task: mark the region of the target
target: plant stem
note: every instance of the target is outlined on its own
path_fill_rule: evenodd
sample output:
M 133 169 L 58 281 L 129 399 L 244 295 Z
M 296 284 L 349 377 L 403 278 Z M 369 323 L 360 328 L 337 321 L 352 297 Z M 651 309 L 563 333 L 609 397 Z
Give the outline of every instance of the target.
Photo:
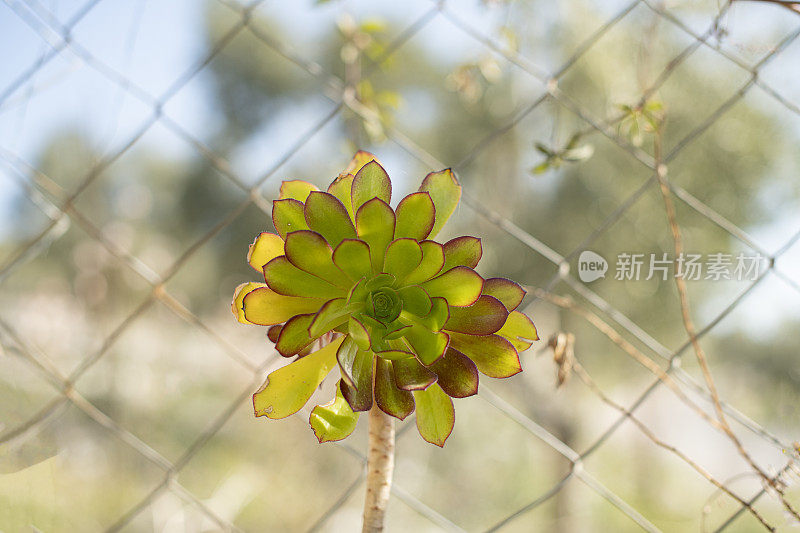
M 366 493 L 364 507 L 362 533 L 377 533 L 384 531 L 385 516 L 390 494 L 394 464 L 395 433 L 394 419 L 379 409 L 377 405 L 373 405 L 369 413 L 369 435 L 367 465 Z

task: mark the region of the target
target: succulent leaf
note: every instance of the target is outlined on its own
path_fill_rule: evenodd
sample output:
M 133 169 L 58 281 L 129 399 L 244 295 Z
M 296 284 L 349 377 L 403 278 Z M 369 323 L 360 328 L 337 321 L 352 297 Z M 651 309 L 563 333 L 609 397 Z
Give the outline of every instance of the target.
M 401 350 L 385 350 L 375 352 L 377 357 L 384 359 L 394 361 L 402 359 L 413 358 L 414 354 L 410 352 Z
M 368 293 L 366 282 L 367 277 L 363 277 L 356 282 L 353 286 L 348 293 L 347 299 L 348 303 L 365 302 L 366 297 Z
M 450 308 L 446 299 L 439 297 L 433 297 L 431 300 L 431 309 L 428 314 L 422 317 L 420 322 L 432 331 L 436 332 L 441 331 L 448 320 L 450 315 Z
M 481 239 L 469 236 L 461 236 L 453 239 L 444 244 L 443 248 L 445 259 L 443 270 L 447 271 L 456 266 L 465 266 L 471 268 L 476 267 L 482 255 Z
M 347 382 L 350 386 L 355 386 L 355 380 L 353 376 L 353 370 L 357 354 L 359 349 L 354 340 L 350 337 L 345 337 L 336 354 L 337 360 L 343 380 Z
M 461 187 L 451 169 L 446 169 L 441 171 L 429 173 L 424 179 L 419 190 L 429 193 L 434 204 L 436 213 L 435 222 L 428 237 L 432 238 L 436 236 L 455 210 L 461 196 Z
M 503 278 L 490 278 L 485 281 L 483 289 L 483 294 L 493 296 L 502 302 L 509 312 L 515 310 L 521 303 L 526 293 L 522 287 L 513 281 Z
M 409 391 L 425 389 L 437 381 L 437 375 L 420 363 L 415 357 L 394 360 L 393 363 L 395 382 L 398 388 Z
M 430 368 L 438 377 L 437 383 L 448 395 L 454 398 L 462 398 L 477 394 L 479 381 L 479 375 L 475 363 L 467 356 L 455 349 L 449 348 L 443 357 L 434 363 Z
M 264 416 L 274 419 L 284 418 L 298 411 L 302 408 L 336 363 L 336 351 L 341 343 L 342 339 L 337 339 L 323 348 L 291 363 L 271 373 L 262 387 L 253 396 L 254 411 L 256 416 Z
M 483 280 L 475 271 L 470 268 L 462 266 L 458 266 L 453 268 L 421 285 L 429 295 L 441 297 L 445 298 L 450 305 L 457 306 L 468 306 L 475 302 L 480 296 L 483 285 Z
M 375 198 L 378 198 L 388 205 L 390 203 L 392 186 L 388 175 L 382 166 L 377 161 L 373 160 L 363 165 L 363 167 L 355 173 L 351 191 L 352 202 L 353 210 L 357 213 L 362 205 Z
M 277 293 L 289 296 L 294 296 L 330 299 L 345 296 L 345 290 L 299 268 L 293 264 L 284 256 L 278 256 L 264 266 L 264 275 L 268 286 Z
M 371 259 L 372 271 L 375 274 L 382 272 L 383 268 L 385 252 L 388 245 L 394 238 L 395 222 L 395 213 L 386 202 L 379 198 L 374 198 L 361 205 L 356 213 L 356 230 L 359 238 L 369 246 Z
M 344 206 L 353 223 L 355 220 L 351 193 L 354 176 L 351 174 L 342 174 L 333 181 L 326 191 L 336 197 Z
M 434 332 L 423 325 L 417 324 L 411 324 L 404 336 L 404 339 L 422 363 L 426 365 L 430 365 L 443 355 L 449 344 L 449 337 L 447 333 L 441 332 Z
M 406 333 L 405 329 L 411 326 L 404 324 L 399 320 L 398 320 L 389 325 L 388 324 L 384 337 L 386 343 L 396 349 L 403 348 L 402 343 L 396 342 L 397 340 L 402 338 Z
M 262 274 L 264 265 L 274 258 L 284 254 L 284 241 L 280 236 L 272 233 L 262 232 L 249 247 L 247 258 L 249 264 L 258 272 Z
M 283 240 L 288 232 L 306 229 L 309 229 L 306 220 L 304 210 L 304 204 L 293 198 L 273 201 L 272 217 L 274 226 Z
M 336 396 L 328 403 L 323 405 L 317 405 L 312 411 L 310 415 L 309 422 L 314 432 L 320 443 L 332 441 L 337 441 L 342 440 L 350 435 L 355 430 L 359 415 L 353 412 L 349 405 L 342 395 L 340 390 L 337 388 Z
M 313 321 L 315 316 L 314 314 L 299 314 L 288 320 L 281 330 L 275 346 L 276 350 L 284 357 L 289 357 L 299 354 L 302 350 L 310 345 L 319 335 L 312 337 L 309 331 L 309 327 Z
M 503 304 L 496 298 L 486 295 L 481 295 L 476 302 L 469 306 L 463 307 L 454 306 L 450 308 L 450 316 L 444 327 L 447 330 L 465 333 L 473 335 L 488 335 L 496 332 L 502 328 L 508 316 L 508 312 Z
M 345 239 L 335 249 L 333 255 L 333 260 L 334 264 L 354 281 L 371 276 L 371 268 L 370 248 L 368 244 L 361 240 L 353 239 Z
M 398 205 L 396 209 L 397 222 L 395 234 L 396 238 L 410 238 L 420 241 L 426 239 L 429 235 L 434 226 L 436 214 L 435 207 L 430 195 L 427 191 L 423 191 L 410 194 L 403 199 Z
M 374 155 L 367 151 L 359 150 L 354 156 L 345 169 L 345 173 L 355 174 L 367 163 L 374 160 L 379 163 L 378 159 Z
M 431 312 L 432 304 L 431 299 L 425 291 L 419 285 L 411 285 L 398 290 L 398 293 L 403 301 L 403 309 L 408 312 L 418 317 L 422 317 L 427 315 Z
M 311 337 L 316 338 L 329 331 L 343 324 L 348 322 L 351 313 L 360 309 L 361 305 L 357 303 L 348 304 L 345 298 L 336 298 L 328 301 L 315 313 L 313 319 L 308 327 L 308 332 Z
M 376 290 L 380 288 L 388 287 L 394 284 L 396 278 L 391 274 L 385 273 L 381 273 L 376 275 L 367 281 L 365 285 L 365 289 L 369 292 Z
M 371 345 L 370 335 L 365 325 L 354 316 L 350 316 L 348 324 L 348 334 L 361 350 L 369 350 Z
M 243 302 L 244 298 L 251 292 L 261 287 L 267 287 L 264 283 L 249 282 L 240 284 L 234 291 L 234 297 L 231 306 L 231 310 L 238 321 L 244 324 L 255 324 L 245 318 Z
M 267 337 L 273 344 L 277 343 L 280 333 L 284 325 L 275 325 L 269 327 L 267 331 Z
M 304 208 L 304 218 L 309 228 L 322 235 L 331 247 L 337 247 L 342 240 L 356 238 L 356 233 L 352 221 L 344 205 L 334 196 L 326 192 L 312 192 L 309 196 Z
M 262 325 L 273 325 L 282 324 L 297 314 L 314 313 L 320 307 L 322 300 L 317 298 L 311 298 L 287 296 L 276 293 L 264 285 L 250 292 L 243 297 L 241 306 L 244 316 L 250 323 Z
M 422 259 L 422 251 L 419 244 L 416 240 L 409 238 L 398 238 L 391 242 L 388 246 L 386 250 L 383 270 L 392 274 L 398 280 L 405 279 L 420 263 Z
M 512 343 L 518 352 L 528 349 L 534 341 L 539 340 L 538 334 L 535 326 L 528 316 L 518 311 L 512 311 L 508 316 L 508 318 L 501 329 L 497 331 L 497 334 L 502 336 Z
M 417 412 L 416 423 L 421 436 L 428 442 L 442 447 L 453 430 L 455 419 L 455 413 L 452 400 L 436 383 L 426 389 L 413 392 Z
M 451 344 L 453 348 L 462 352 L 472 360 L 480 372 L 490 377 L 499 378 L 511 377 L 522 370 L 520 364 L 518 354 L 511 342 L 496 334 L 484 336 L 467 335 L 462 333 L 450 332 Z
M 420 246 L 422 253 L 422 258 L 419 265 L 402 281 L 402 285 L 410 285 L 419 284 L 432 278 L 442 271 L 445 259 L 443 247 L 441 244 L 428 240 L 420 242 Z
M 320 234 L 310 230 L 293 231 L 287 235 L 284 247 L 286 257 L 293 265 L 330 283 L 343 289 L 350 289 L 351 283 L 347 275 L 334 265 L 332 258 L 332 251 L 325 238 Z
M 308 182 L 300 180 L 283 181 L 280 188 L 279 199 L 284 199 L 291 198 L 305 203 L 310 192 L 319 190 L 316 186 Z
M 375 364 L 375 399 L 376 403 L 381 410 L 390 415 L 402 420 L 414 411 L 415 405 L 412 393 L 398 388 L 394 382 L 393 373 L 392 362 L 381 358 L 377 358 Z
M 372 351 L 357 350 L 351 371 L 352 385 L 343 379 L 340 383 L 343 395 L 354 411 L 367 411 L 372 407 L 373 401 L 373 365 L 374 359 Z

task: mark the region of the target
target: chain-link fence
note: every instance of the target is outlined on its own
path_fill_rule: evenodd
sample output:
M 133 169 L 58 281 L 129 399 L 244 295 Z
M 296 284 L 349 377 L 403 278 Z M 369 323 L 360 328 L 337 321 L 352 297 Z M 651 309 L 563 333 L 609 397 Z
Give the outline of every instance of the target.
M 505 381 L 482 380 L 478 398 L 456 402 L 456 432 L 441 452 L 418 441 L 410 418 L 399 429 L 397 474 L 390 509 L 391 530 L 742 530 L 797 526 L 795 421 L 798 281 L 796 202 L 799 21 L 789 2 L 709 2 L 701 7 L 644 0 L 603 4 L 412 2 L 387 14 L 368 3 L 324 2 L 289 7 L 273 2 L 221 2 L 199 9 L 207 37 L 193 60 L 170 54 L 165 36 L 199 26 L 161 3 L 91 0 L 83 5 L 7 0 L 0 16 L 7 53 L 33 37 L 45 44 L 3 71 L 0 120 L 8 131 L 0 148 L 7 212 L 0 277 L 3 289 L 0 329 L 5 384 L 0 439 L 5 459 L 0 529 L 65 530 L 339 530 L 358 527 L 365 460 L 363 431 L 343 443 L 317 445 L 302 418 L 280 423 L 252 419 L 250 399 L 268 371 L 284 363 L 261 337 L 224 314 L 232 288 L 245 279 L 207 265 L 243 263 L 246 244 L 269 218 L 275 184 L 303 170 L 320 186 L 347 163 L 342 137 L 369 148 L 412 183 L 429 171 L 452 166 L 465 186 L 456 224 L 484 239 L 488 274 L 514 273 L 529 289 L 525 304 L 544 338 L 523 360 L 524 373 Z M 638 281 L 617 262 L 602 281 L 580 281 L 578 255 L 585 251 L 665 253 L 670 269 L 689 251 L 757 254 L 767 266 L 745 280 L 653 276 Z M 110 129 L 84 127 L 94 136 L 92 156 L 70 161 L 76 146 L 48 147 L 60 98 L 77 110 L 72 125 L 104 94 L 68 82 L 75 77 L 103 85 L 114 103 Z M 757 154 L 769 146 L 772 178 L 740 184 L 725 165 L 763 168 Z M 472 122 L 430 128 L 426 120 L 448 121 L 436 99 L 452 101 Z M 776 349 L 748 364 L 730 355 L 746 347 Z M 392 86 L 396 69 L 404 79 L 429 76 L 418 85 Z M 271 54 L 265 74 L 249 73 L 261 54 Z M 182 146 L 175 157 L 159 155 L 160 143 Z M 175 192 L 170 176 L 180 174 L 192 185 Z M 767 339 L 737 336 L 750 323 Z M 423 65 L 427 53 L 441 58 L 435 70 Z M 765 216 L 750 219 L 758 195 Z M 393 22 L 390 29 L 368 19 L 375 14 Z M 336 28 L 337 42 L 322 37 L 325 28 Z M 579 180 L 593 170 L 608 181 Z M 216 105 L 231 117 L 220 128 Z M 142 246 L 140 232 L 161 240 Z M 265 109 L 246 104 L 261 98 L 270 102 Z M 599 95 L 587 79 L 605 86 Z

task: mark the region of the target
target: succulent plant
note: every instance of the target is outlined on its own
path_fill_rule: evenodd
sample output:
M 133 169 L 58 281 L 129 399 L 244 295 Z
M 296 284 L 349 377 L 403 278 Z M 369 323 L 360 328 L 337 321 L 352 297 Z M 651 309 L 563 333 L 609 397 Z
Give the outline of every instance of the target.
M 418 431 L 425 440 L 442 447 L 452 430 L 455 417 L 452 400 L 477 394 L 479 374 L 504 379 L 521 371 L 518 354 L 538 339 L 534 325 L 526 315 L 516 310 L 526 293 L 518 284 L 503 278 L 484 279 L 474 270 L 482 255 L 481 239 L 465 235 L 441 244 L 433 240 L 455 209 L 461 196 L 461 187 L 450 169 L 426 175 L 418 191 L 403 198 L 394 210 L 390 205 L 392 186 L 386 171 L 370 153 L 358 152 L 344 173 L 338 176 L 324 192 L 304 181 L 286 181 L 281 185 L 280 198 L 273 203 L 272 220 L 277 233 L 261 233 L 250 247 L 247 262 L 265 277 L 265 283 L 246 283 L 237 287 L 231 309 L 241 323 L 269 326 L 267 334 L 281 356 L 297 359 L 272 373 L 253 398 L 256 415 L 280 420 L 300 410 L 331 371 L 338 366 L 340 376 L 335 397 L 329 403 L 313 407 L 309 421 L 320 442 L 344 439 L 354 430 L 360 412 L 371 410 L 374 402 L 384 413 L 401 420 L 416 410 Z

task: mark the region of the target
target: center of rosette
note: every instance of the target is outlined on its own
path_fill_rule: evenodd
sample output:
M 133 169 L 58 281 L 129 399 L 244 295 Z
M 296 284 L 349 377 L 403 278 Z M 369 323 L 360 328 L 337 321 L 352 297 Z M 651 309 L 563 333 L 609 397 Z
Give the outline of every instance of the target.
M 367 305 L 368 313 L 374 318 L 383 323 L 387 324 L 397 319 L 402 309 L 402 302 L 396 291 L 388 287 L 383 287 L 370 292 L 367 299 Z

